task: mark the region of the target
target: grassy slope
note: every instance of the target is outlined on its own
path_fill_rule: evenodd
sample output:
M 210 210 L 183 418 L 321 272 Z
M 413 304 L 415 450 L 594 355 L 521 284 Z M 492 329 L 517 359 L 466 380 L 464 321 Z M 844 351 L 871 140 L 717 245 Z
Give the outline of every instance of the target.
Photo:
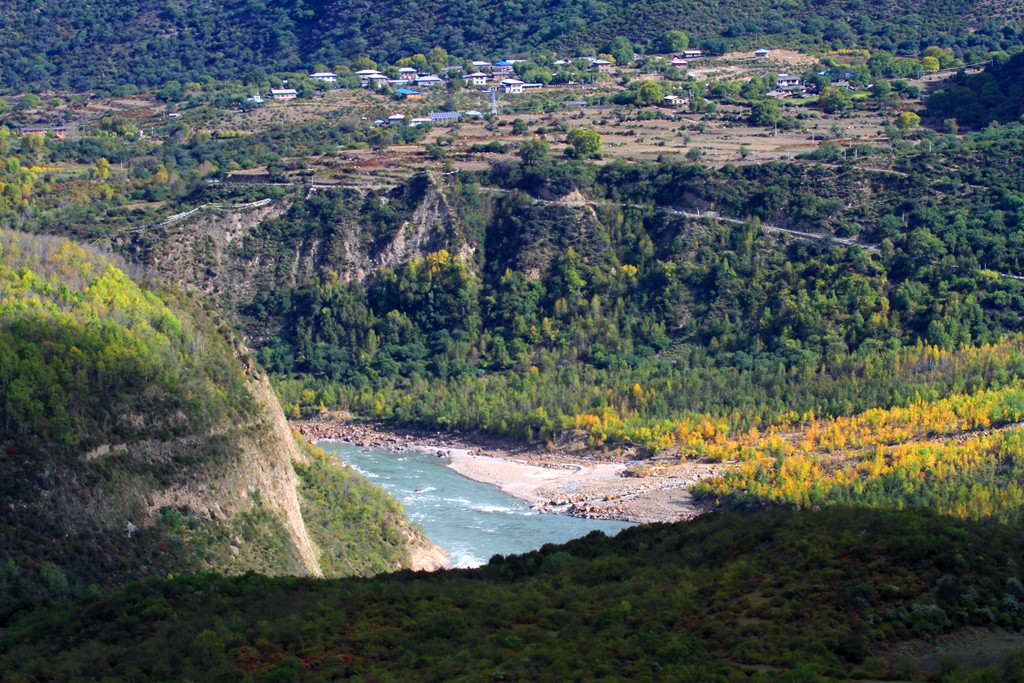
M 912 639 L 936 637 L 965 627 L 1015 629 L 1023 625 L 1017 601 L 1024 596 L 1017 570 L 1023 560 L 1017 528 L 965 522 L 918 513 L 828 512 L 715 515 L 684 524 L 636 527 L 611 540 L 599 534 L 518 557 L 496 558 L 484 569 L 429 575 L 396 574 L 365 581 L 314 582 L 291 579 L 198 577 L 134 586 L 121 595 L 71 606 L 64 612 L 28 617 L 2 636 L 11 670 L 41 679 L 105 675 L 121 678 L 185 678 L 201 674 L 205 680 L 335 680 L 522 680 L 817 680 L 818 673 L 840 679 L 904 680 L 912 665 L 876 656 Z

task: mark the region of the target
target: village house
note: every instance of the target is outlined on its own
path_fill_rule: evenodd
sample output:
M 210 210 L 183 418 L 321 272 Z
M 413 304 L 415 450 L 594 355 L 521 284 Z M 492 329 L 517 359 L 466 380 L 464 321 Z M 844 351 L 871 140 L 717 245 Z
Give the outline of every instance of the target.
M 427 115 L 433 124 L 444 124 L 457 123 L 461 115 L 460 113 L 451 111 L 447 111 L 443 112 L 431 112 Z
M 473 73 L 467 74 L 462 77 L 466 85 L 481 86 L 485 86 L 488 81 L 488 75 L 482 72 L 478 71 Z
M 754 51 L 753 55 L 755 59 L 760 59 L 767 58 L 770 54 L 770 50 L 762 48 Z
M 783 88 L 800 85 L 800 80 L 798 77 L 782 73 L 777 75 L 777 88 Z
M 610 61 L 602 59 L 595 59 L 591 65 L 590 70 L 593 71 L 604 74 L 608 74 L 612 73 L 612 64 Z
M 489 62 L 481 60 L 473 60 L 472 63 L 473 68 L 480 71 L 488 71 L 492 68 L 492 64 Z
M 405 121 L 405 115 L 401 114 L 393 114 L 388 117 L 388 125 L 393 126 L 403 124 Z
M 333 83 L 337 82 L 337 75 L 333 73 L 329 72 L 319 72 L 308 75 L 311 80 L 324 82 L 329 83 Z
M 523 92 L 523 88 L 524 82 L 517 79 L 504 79 L 500 84 L 506 94 L 518 94 Z
M 686 68 L 688 65 L 688 61 L 682 57 L 676 56 L 671 59 L 670 62 L 671 65 L 678 68 Z
M 693 50 L 683 50 L 682 56 L 687 59 L 697 59 L 703 57 L 703 51 L 695 49 Z
M 370 86 L 374 87 L 378 87 L 387 81 L 387 77 L 379 71 L 370 69 L 356 71 L 355 75 L 359 77 L 361 82 L 361 87 L 366 87 Z
M 297 91 L 294 89 L 271 89 L 270 94 L 270 98 L 274 100 L 294 100 L 297 96 Z
M 511 73 L 513 70 L 515 62 L 511 60 L 501 60 L 493 63 L 493 71 L 500 73 Z
M 417 100 L 422 99 L 423 93 L 419 91 L 403 87 L 393 90 L 394 94 L 398 95 L 405 100 Z
M 663 106 L 672 107 L 678 107 L 683 106 L 688 103 L 689 99 L 673 94 L 669 94 L 662 99 Z
M 413 81 L 417 86 L 424 87 L 432 87 L 443 83 L 443 79 L 435 75 L 429 74 L 427 75 L 419 76 Z
M 410 67 L 403 67 L 399 69 L 399 79 L 408 82 L 414 81 L 418 74 L 417 69 Z
M 428 117 L 413 117 L 410 122 L 410 127 L 416 127 L 422 125 L 430 124 L 432 120 Z
M 45 135 L 50 134 L 60 139 L 64 138 L 75 129 L 70 126 L 23 126 L 18 129 L 20 135 Z

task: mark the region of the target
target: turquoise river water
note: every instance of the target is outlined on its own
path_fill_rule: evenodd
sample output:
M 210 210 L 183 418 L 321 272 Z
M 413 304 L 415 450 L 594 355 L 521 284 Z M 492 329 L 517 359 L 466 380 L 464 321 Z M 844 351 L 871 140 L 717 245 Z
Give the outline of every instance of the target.
M 583 536 L 594 530 L 614 535 L 631 524 L 624 522 L 582 519 L 556 514 L 541 514 L 530 509 L 528 505 L 492 486 L 467 479 L 445 466 L 446 460 L 432 455 L 411 451 L 397 453 L 376 449 L 365 449 L 345 443 L 320 442 L 319 447 L 352 466 L 401 501 L 409 518 L 423 529 L 431 540 L 449 553 L 452 564 L 458 567 L 473 567 L 486 563 L 495 553 L 504 555 L 532 551 L 547 543 L 559 543 Z

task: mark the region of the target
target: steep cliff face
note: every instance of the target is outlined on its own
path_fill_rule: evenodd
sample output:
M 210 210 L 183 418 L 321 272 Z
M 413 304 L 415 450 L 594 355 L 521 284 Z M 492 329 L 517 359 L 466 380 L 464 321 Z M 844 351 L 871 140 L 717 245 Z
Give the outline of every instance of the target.
M 442 248 L 471 260 L 476 246 L 467 239 L 455 206 L 435 176 L 423 175 L 389 191 L 373 187 L 328 189 L 318 188 L 305 199 L 281 198 L 265 206 L 239 212 L 211 211 L 151 235 L 138 234 L 116 240 L 112 248 L 154 269 L 162 279 L 216 297 L 225 312 L 234 312 L 250 304 L 259 294 L 279 288 L 298 288 L 317 278 L 338 278 L 344 282 L 360 282 L 386 268 L 395 268 L 413 258 Z
M 16 599 L 47 591 L 66 592 L 90 585 L 117 586 L 131 579 L 202 570 L 308 575 L 367 574 L 411 565 L 411 548 L 422 540 L 405 520 L 398 503 L 355 474 L 326 462 L 293 435 L 265 378 L 255 371 L 243 346 L 230 340 L 214 316 L 191 300 L 169 292 L 158 295 L 137 286 L 103 256 L 66 242 L 4 233 L 0 235 L 0 427 L 0 594 Z M 339 546 L 308 520 L 325 521 L 345 529 L 351 542 Z

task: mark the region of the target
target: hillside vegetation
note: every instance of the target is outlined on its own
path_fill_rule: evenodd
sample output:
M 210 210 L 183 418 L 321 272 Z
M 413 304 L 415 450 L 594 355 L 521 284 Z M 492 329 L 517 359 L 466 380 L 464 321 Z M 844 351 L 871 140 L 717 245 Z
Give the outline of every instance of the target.
M 282 680 L 561 681 L 735 681 L 924 680 L 915 653 L 942 648 L 947 634 L 972 636 L 968 654 L 981 649 L 986 638 L 1022 627 L 1019 527 L 971 523 L 914 513 L 876 513 L 846 509 L 828 512 L 715 515 L 684 524 L 636 527 L 609 539 L 599 533 L 521 556 L 495 558 L 482 569 L 427 575 L 396 574 L 367 580 L 323 581 L 206 575 L 134 585 L 118 596 L 81 602 L 23 619 L 0 636 L 9 673 L 32 680 L 89 678 L 278 681 Z M 964 658 L 980 671 L 965 672 L 954 657 L 942 664 L 942 681 L 1019 681 L 1024 657 L 1005 645 L 998 656 Z
M 0 234 L 0 497 L 5 512 L 0 518 L 0 618 L 22 601 L 55 599 L 102 587 L 117 587 L 132 579 L 210 569 L 232 574 L 255 570 L 269 574 L 365 574 L 406 565 L 411 542 L 423 539 L 404 522 L 399 504 L 348 470 L 335 468 L 292 436 L 265 379 L 256 376 L 250 361 L 209 311 L 170 290 L 160 294 L 136 284 L 106 256 L 63 240 L 4 232 Z
M 379 3 L 326 0 L 233 0 L 226 2 L 163 3 L 150 0 L 129 3 L 13 0 L 0 20 L 4 40 L 0 55 L 5 67 L 0 83 L 15 91 L 61 88 L 80 91 L 129 85 L 144 87 L 171 81 L 198 81 L 204 76 L 236 79 L 254 70 L 307 69 L 318 63 L 329 66 L 346 64 L 364 54 L 390 62 L 438 47 L 465 58 L 517 56 L 551 50 L 593 52 L 620 35 L 640 47 L 658 41 L 667 30 L 681 30 L 693 36 L 693 43 L 714 51 L 755 45 L 878 48 L 914 56 L 927 45 L 951 46 L 962 52 L 986 53 L 1020 43 L 1021 15 L 1012 3 L 974 0 L 964 3 L 930 0 L 907 6 L 877 0 L 849 3 L 838 0 L 785 2 L 707 2 L 699 0 L 615 0 L 611 2 L 441 2 L 437 0 Z
M 993 64 L 982 73 L 974 75 L 958 74 L 947 88 L 932 94 L 928 101 L 928 112 L 935 116 L 953 118 L 970 126 L 986 125 L 992 122 L 1011 122 L 1024 120 L 1024 54 L 1018 54 L 1003 63 Z

